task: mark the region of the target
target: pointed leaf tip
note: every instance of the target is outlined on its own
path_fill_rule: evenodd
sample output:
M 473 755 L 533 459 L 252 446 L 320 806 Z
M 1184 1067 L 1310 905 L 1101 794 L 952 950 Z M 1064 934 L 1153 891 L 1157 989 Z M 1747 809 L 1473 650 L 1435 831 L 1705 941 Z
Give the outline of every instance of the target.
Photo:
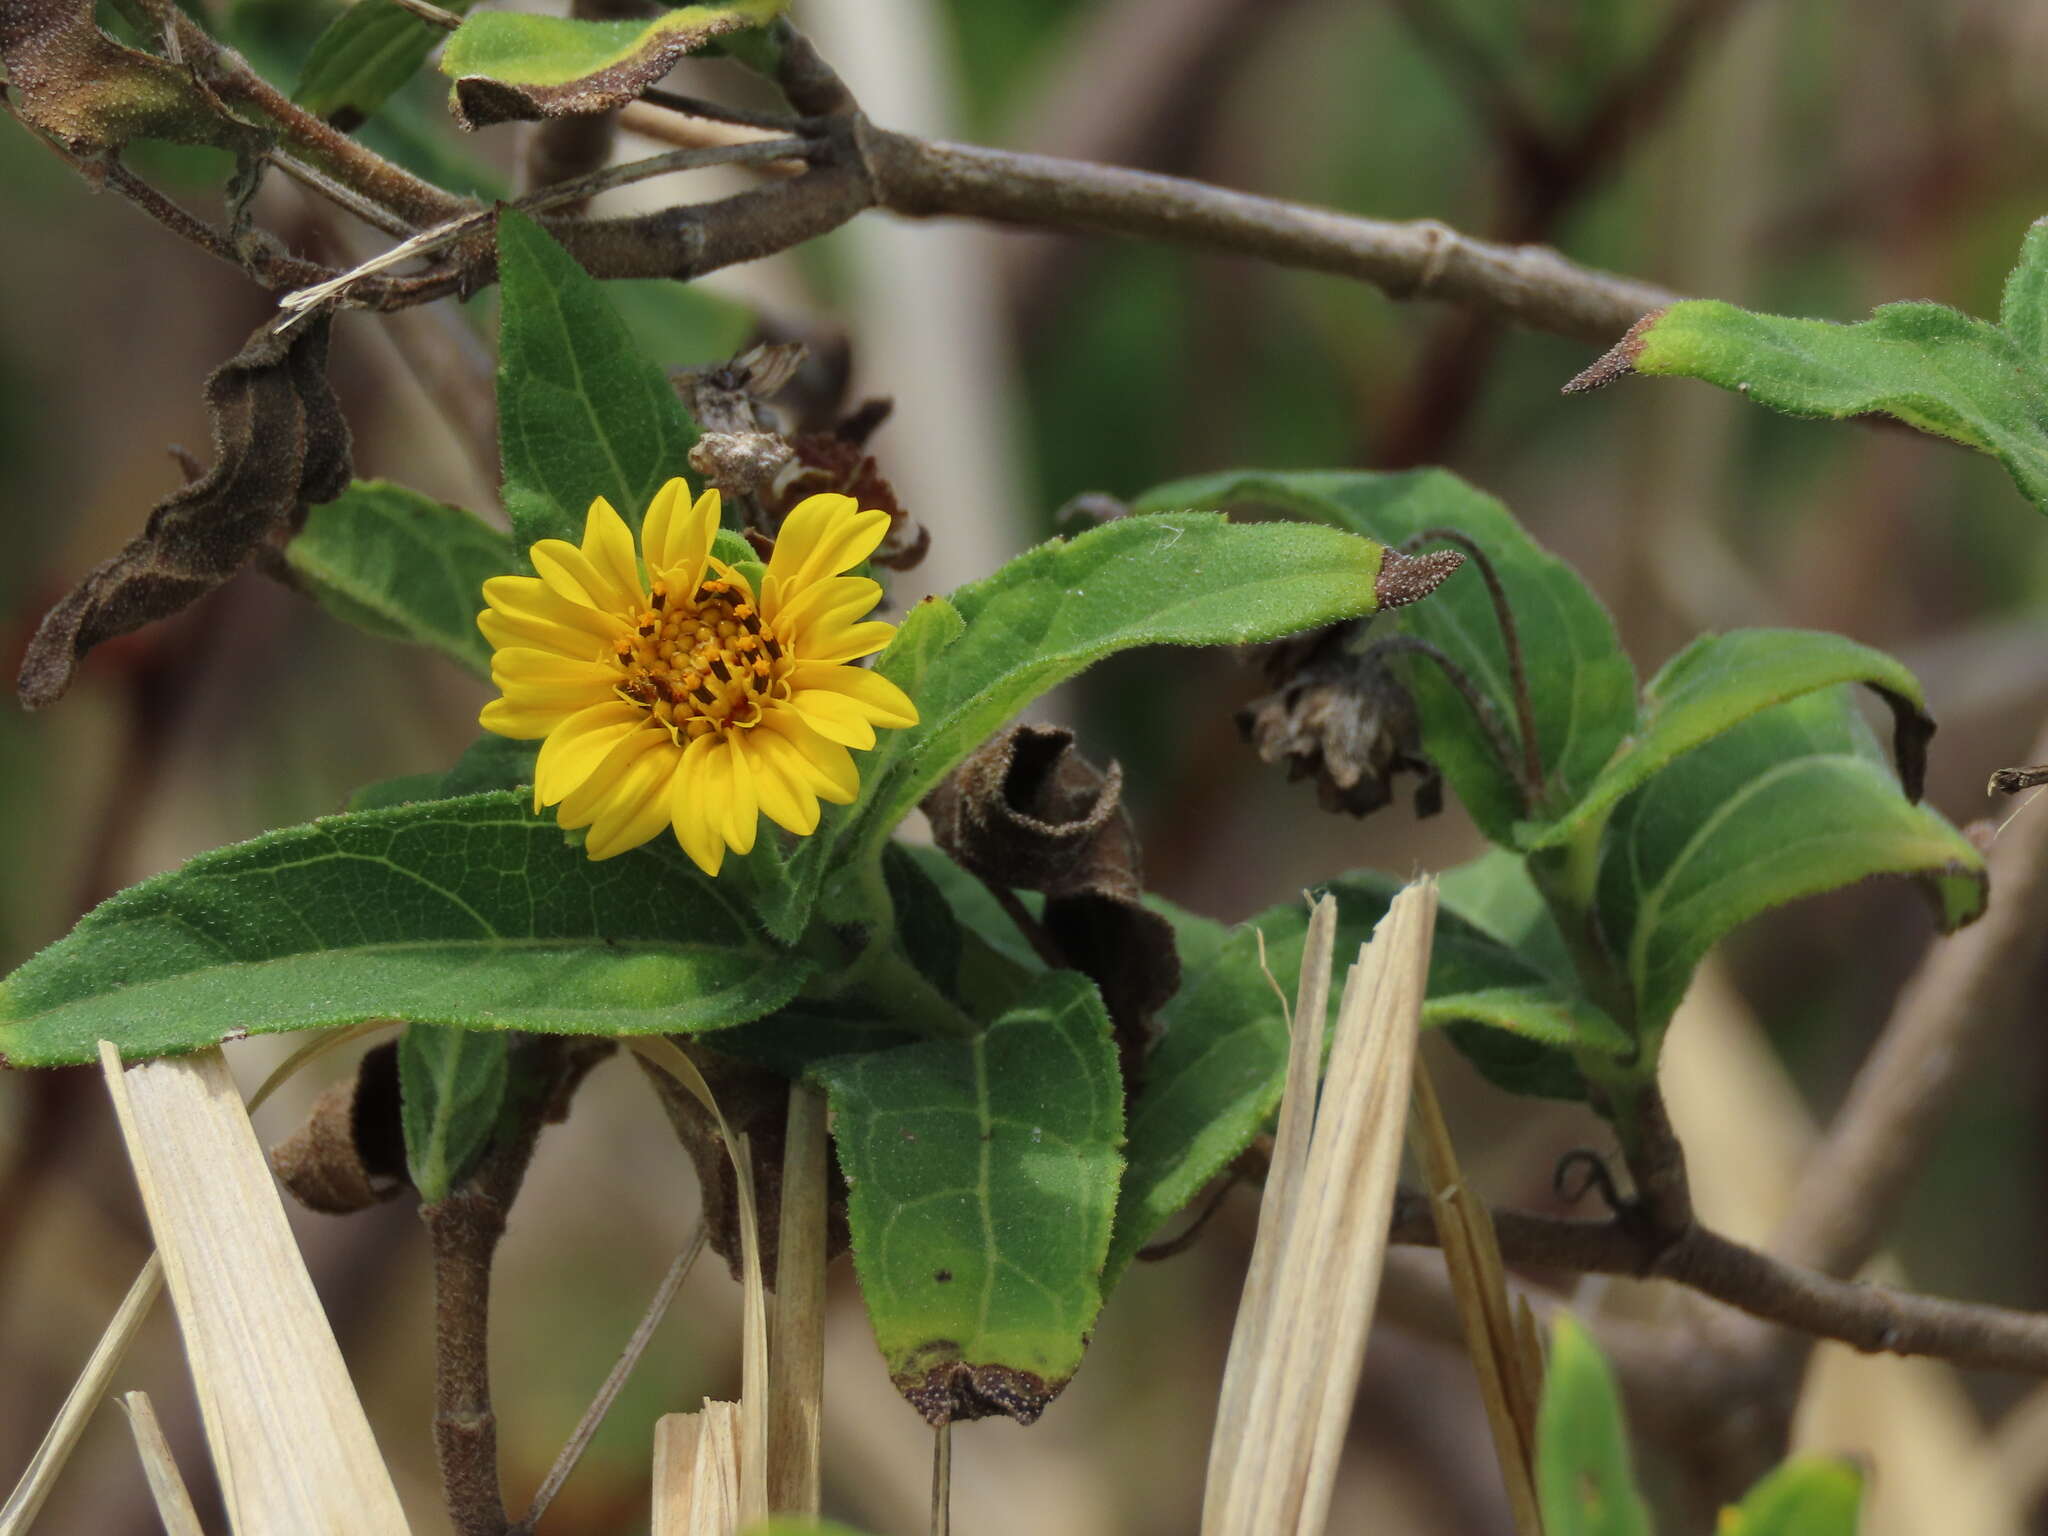
M 1386 553 L 1375 583 L 1375 596 L 1380 609 L 1398 608 L 1418 601 L 1433 591 L 1465 562 L 1465 555 L 1455 550 L 1434 550 L 1410 557 L 1390 549 Z
M 1585 393 L 1604 387 L 1634 372 L 1636 361 L 1642 350 L 1646 332 L 1667 312 L 1668 306 L 1647 313 L 1634 323 L 1620 340 L 1597 360 L 1566 383 L 1561 392 L 1565 394 Z

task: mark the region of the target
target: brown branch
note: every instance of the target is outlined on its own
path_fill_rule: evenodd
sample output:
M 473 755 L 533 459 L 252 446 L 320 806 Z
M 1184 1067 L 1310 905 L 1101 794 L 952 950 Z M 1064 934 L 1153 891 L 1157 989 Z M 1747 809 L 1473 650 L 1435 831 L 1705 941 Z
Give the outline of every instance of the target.
M 285 143 L 304 159 L 415 227 L 443 222 L 475 204 L 451 194 L 383 158 L 284 96 L 254 71 L 239 54 L 218 42 L 194 19 L 175 6 L 164 7 L 166 44 L 224 101 L 254 111 L 275 126 Z
M 1671 1281 L 1772 1324 L 1815 1337 L 1840 1341 L 1862 1351 L 1941 1359 L 1959 1366 L 2048 1375 L 2048 1316 L 1925 1296 L 1889 1287 L 1852 1283 L 1801 1268 L 1746 1247 L 1696 1223 L 1672 1240 L 1626 1220 L 1599 1222 L 1572 1221 L 1498 1210 L 1493 1217 L 1503 1256 L 1510 1263 Z M 1436 1246 L 1436 1234 L 1428 1197 L 1406 1189 L 1397 1195 L 1392 1223 L 1392 1242 Z
M 1833 1275 L 1852 1275 L 1876 1253 L 1887 1226 L 1913 1180 L 1924 1166 L 1956 1096 L 1997 1024 L 2010 1018 L 2020 990 L 2029 984 L 2048 914 L 2048 807 L 2023 804 L 2013 810 L 1988 855 L 1992 898 L 1985 915 L 1968 929 L 1936 943 L 1895 1003 L 1893 1012 L 1822 1143 L 1802 1169 L 1772 1249 L 1787 1260 Z M 2048 756 L 2048 731 L 2032 748 L 2036 756 Z
M 1545 247 L 1503 246 L 1470 239 L 1434 221 L 1390 223 L 1135 170 L 923 139 L 869 127 L 862 136 L 879 206 L 910 216 L 961 216 L 1142 237 L 1257 257 L 1279 265 L 1330 272 L 1368 282 L 1398 299 L 1428 297 L 1494 312 L 1528 327 L 1592 343 L 1611 340 L 1647 311 L 1675 302 L 1677 296 L 1647 284 L 1578 266 Z
M 614 1048 L 614 1042 L 533 1035 L 514 1043 L 513 1093 L 523 1096 L 510 1131 L 502 1133 L 473 1172 L 442 1201 L 420 1207 L 433 1252 L 435 1303 L 435 1446 L 450 1521 L 459 1536 L 505 1536 L 508 1526 L 498 1468 L 496 1422 L 489 1387 L 488 1350 L 491 1267 L 510 1206 L 519 1191 L 543 1125 L 562 1117 L 575 1090 L 591 1067 Z

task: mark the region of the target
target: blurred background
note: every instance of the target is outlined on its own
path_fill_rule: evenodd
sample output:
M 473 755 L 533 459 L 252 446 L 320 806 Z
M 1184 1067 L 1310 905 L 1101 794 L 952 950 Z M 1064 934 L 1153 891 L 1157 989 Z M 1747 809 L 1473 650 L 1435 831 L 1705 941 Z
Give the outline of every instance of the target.
M 811 249 L 716 278 L 725 307 L 643 292 L 633 301 L 671 363 L 711 362 L 745 338 L 749 320 L 851 348 L 855 391 L 897 401 L 875 451 L 935 544 L 896 595 L 951 588 L 1044 536 L 1065 500 L 1228 466 L 1449 466 L 1501 498 L 1604 597 L 1643 675 L 1699 631 L 1760 623 L 1832 628 L 1897 653 L 1919 672 L 1940 722 L 1928 797 L 1958 824 L 2013 812 L 1981 795 L 1990 768 L 2023 761 L 2048 709 L 2048 530 L 1991 461 L 1909 433 L 1778 419 L 1697 384 L 1637 381 L 1582 399 L 1558 394 L 1589 350 L 1333 279 L 1181 250 L 867 217 Z M 2048 210 L 2047 11 L 2019 0 L 1634 0 L 798 0 L 796 14 L 883 124 L 1146 167 L 1391 219 L 1428 218 L 1749 307 L 1854 320 L 1879 301 L 1922 297 L 1990 315 L 2026 224 Z M 11 968 L 113 891 L 210 847 L 336 810 L 365 781 L 443 766 L 471 739 L 482 688 L 450 665 L 362 636 L 251 573 L 177 620 L 103 649 L 57 708 L 0 716 L 0 968 Z M 254 285 L 83 183 L 24 131 L 0 128 L 0 592 L 10 666 L 46 605 L 128 538 L 178 477 L 169 444 L 205 453 L 201 381 L 268 311 Z M 1930 938 L 1915 892 L 1876 884 L 1796 907 L 1737 935 L 1702 975 L 1665 1072 L 1708 1218 L 1742 1236 L 1765 1234 L 1814 1118 L 1824 1123 Z M 968 1425 L 954 1439 L 959 1530 L 1169 1536 L 1194 1529 L 1210 1420 L 1255 1203 L 1240 1191 L 1189 1253 L 1136 1270 L 1106 1306 L 1087 1365 L 1039 1426 Z M 1223 653 L 1139 653 L 1047 701 L 1097 759 L 1121 758 L 1158 891 L 1233 922 L 1345 868 L 1443 869 L 1480 850 L 1463 813 L 1333 820 L 1238 743 L 1230 714 L 1261 690 L 1253 671 Z M 542 1149 L 501 1257 L 494 1361 L 507 1484 L 521 1508 L 696 1218 L 696 1189 L 638 1072 L 607 1065 Z M 95 1075 L 0 1075 L 0 1481 L 12 1482 L 147 1250 L 139 1205 Z M 2025 1381 L 1823 1351 L 1801 1436 L 1875 1465 L 1874 1531 L 2047 1532 L 2048 1414 Z M 2048 1064 L 2033 1008 L 2005 1020 L 1895 1234 L 1894 1263 L 1920 1288 L 2015 1306 L 2048 1308 Z M 1476 1534 L 1509 1529 L 1468 1363 L 1424 1314 L 1432 1254 L 1403 1258 L 1371 1348 L 1334 1529 Z M 386 476 L 493 516 L 483 303 L 407 318 L 403 339 L 361 314 L 335 327 L 335 379 L 356 436 L 357 474 Z M 318 1282 L 422 1533 L 441 1529 L 428 1436 L 429 1285 L 421 1227 L 405 1201 L 341 1221 L 294 1212 Z M 644 1530 L 651 1418 L 737 1389 L 737 1288 L 707 1260 L 543 1531 Z M 845 1265 L 835 1269 L 826 1435 L 827 1510 L 881 1534 L 923 1530 L 930 1434 L 888 1386 Z M 1606 1134 L 1578 1110 L 1501 1097 L 1433 1050 L 1467 1167 L 1494 1200 L 1542 1207 L 1557 1154 Z M 38 1529 L 140 1536 L 156 1526 L 125 1426 L 103 1411 Z M 377 131 L 482 190 L 515 184 L 520 131 L 457 136 L 426 78 Z M 334 7 L 298 0 L 217 0 L 199 6 L 281 84 Z M 123 1377 L 155 1394 L 188 1477 L 204 1480 L 201 1446 L 166 1312 Z M 336 262 L 378 247 L 323 223 L 283 184 L 265 189 L 258 222 Z M 218 157 L 141 146 L 136 167 L 192 207 L 217 206 Z M 1639 1449 L 1678 1529 L 1704 1529 L 1709 1513 L 1648 1435 Z M 736 101 L 747 86 L 728 65 L 690 64 L 675 87 Z M 258 1118 L 271 1140 L 290 1130 L 318 1083 L 300 1084 Z M 714 196 L 717 175 L 632 189 L 640 199 Z M 251 1086 L 285 1047 L 253 1041 L 231 1055 Z M 1587 1308 L 1669 1305 L 1584 1284 Z

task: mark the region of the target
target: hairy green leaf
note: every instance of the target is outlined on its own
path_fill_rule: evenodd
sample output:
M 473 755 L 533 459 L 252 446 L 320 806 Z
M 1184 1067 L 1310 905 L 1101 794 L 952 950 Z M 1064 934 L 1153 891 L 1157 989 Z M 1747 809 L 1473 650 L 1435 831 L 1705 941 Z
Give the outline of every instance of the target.
M 1615 807 L 1599 851 L 1596 904 L 1602 935 L 1634 994 L 1644 1071 L 1654 1071 L 1657 1044 L 1701 957 L 1726 934 L 1769 908 L 1880 875 L 1918 876 L 1933 899 L 1938 926 L 1948 932 L 1980 916 L 1987 896 L 1982 854 L 1939 814 L 1908 802 L 1844 688 L 1801 696 L 1752 717 L 1670 764 Z
M 376 113 L 389 97 L 413 77 L 446 32 L 392 0 L 355 0 L 322 32 L 305 61 L 293 99 L 312 113 L 350 127 Z M 468 9 L 469 0 L 453 0 L 443 8 L 459 15 Z
M 1701 379 L 1788 414 L 1828 420 L 1878 413 L 1995 456 L 2037 508 L 2048 510 L 2048 307 L 2048 227 L 2039 221 L 2029 229 L 1996 325 L 1931 302 L 1903 302 L 1880 306 L 1865 323 L 1851 324 L 1756 314 L 1719 301 L 1688 300 L 1646 317 L 1611 353 L 1566 386 L 1568 391 L 1592 388 L 1633 372 Z
M 661 839 L 611 861 L 591 862 L 517 792 L 497 792 L 327 818 L 212 852 L 113 897 L 0 984 L 0 1058 L 27 1067 L 92 1061 L 103 1038 L 132 1060 L 196 1049 L 227 1038 L 383 1018 L 484 1029 L 613 1035 L 712 1030 L 763 1016 L 789 1000 L 808 978 L 810 963 L 766 941 L 726 887 L 705 878 L 671 840 Z
M 632 335 L 594 280 L 528 216 L 501 207 L 497 222 L 502 303 L 498 395 L 505 502 L 519 550 L 546 536 L 580 541 L 588 506 L 601 494 L 636 531 L 657 488 L 683 471 L 697 434 L 661 367 L 639 352 Z
M 1074 972 L 1047 972 L 1015 1005 L 970 1039 L 937 1040 L 824 1061 L 818 1068 L 831 1102 L 859 1281 L 893 1382 L 933 1423 L 1003 1413 L 1029 1423 L 1073 1375 L 1101 1302 L 1100 1279 L 1121 1168 L 1122 1090 L 1107 1016 L 1090 982 Z
M 1107 1273 L 1111 1283 L 1158 1227 L 1234 1159 L 1272 1117 L 1283 1085 L 1289 1036 L 1272 976 L 1292 997 L 1306 937 L 1307 907 L 1298 903 L 1274 907 L 1233 931 L 1205 970 L 1194 971 L 1162 1015 L 1165 1032 L 1149 1058 L 1131 1110 L 1127 1171 Z M 1582 1093 L 1572 1062 L 1577 1052 L 1624 1056 L 1632 1044 L 1615 1023 L 1546 972 L 1461 916 L 1445 909 L 1437 920 L 1423 1024 L 1447 1028 L 1460 1048 L 1517 1092 Z M 1338 902 L 1338 980 L 1330 1003 L 1332 1020 L 1343 973 L 1401 886 L 1390 877 L 1358 871 L 1327 886 Z
M 424 1204 L 441 1201 L 467 1173 L 490 1142 L 508 1082 L 508 1037 L 504 1034 L 412 1022 L 400 1037 L 398 1056 L 402 1125 L 410 1178 Z
M 1759 1481 L 1736 1507 L 1723 1511 L 1716 1536 L 1857 1536 L 1864 1479 L 1858 1467 L 1847 1459 L 1809 1456 L 1788 1460 Z
M 621 107 L 666 75 L 682 57 L 721 35 L 764 25 L 785 10 L 788 0 L 712 0 L 663 11 L 654 20 L 598 20 L 494 11 L 470 17 L 451 36 L 439 63 L 443 73 L 456 79 L 450 104 L 459 122 L 468 129 L 504 121 L 597 113 Z
M 311 510 L 303 530 L 286 546 L 286 562 L 330 612 L 368 632 L 434 648 L 482 676 L 490 673 L 490 648 L 475 626 L 485 579 L 515 570 L 518 563 L 510 538 L 470 514 L 392 482 L 356 480 L 340 498 Z
M 1635 1483 L 1622 1407 L 1612 1374 L 1594 1342 L 1570 1314 L 1560 1312 L 1554 1325 L 1537 1425 L 1536 1482 L 1545 1536 L 1652 1536 L 1650 1513 Z
M 1520 635 L 1542 772 L 1540 802 L 1525 808 L 1514 769 L 1500 760 L 1491 736 L 1433 661 L 1412 655 L 1396 658 L 1418 702 L 1424 745 L 1483 832 L 1495 842 L 1512 845 L 1518 821 L 1548 822 L 1580 798 L 1635 723 L 1634 674 L 1606 611 L 1570 568 L 1537 545 L 1499 502 L 1441 469 L 1402 473 L 1241 471 L 1172 483 L 1148 492 L 1134 504 L 1141 510 L 1259 503 L 1335 524 L 1397 547 L 1446 527 L 1463 534 L 1480 548 L 1497 572 Z M 1427 600 L 1394 613 L 1387 624 L 1435 647 L 1473 680 L 1499 727 L 1515 740 L 1517 714 L 1504 635 L 1480 571 L 1460 570 Z
M 1616 803 L 1678 757 L 1767 708 L 1816 690 L 1846 683 L 1864 683 L 1878 691 L 1894 709 L 1901 769 L 1910 795 L 1917 799 L 1926 743 L 1934 729 L 1919 684 L 1910 671 L 1893 658 L 1835 634 L 1812 631 L 1762 629 L 1699 637 L 1670 661 L 1644 689 L 1641 724 L 1568 814 L 1527 838 L 1524 846 L 1534 850 L 1561 844 L 1599 821 Z

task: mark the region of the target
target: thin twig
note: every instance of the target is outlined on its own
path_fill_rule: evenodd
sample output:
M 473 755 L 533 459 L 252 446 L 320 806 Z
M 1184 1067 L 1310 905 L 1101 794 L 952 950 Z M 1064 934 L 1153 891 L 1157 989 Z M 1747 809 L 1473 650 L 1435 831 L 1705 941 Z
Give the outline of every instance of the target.
M 709 1229 L 701 1220 L 661 1281 L 619 1357 L 549 1469 L 524 1516 L 511 1527 L 508 1536 L 529 1536 L 589 1445 L 648 1346 L 705 1245 Z
M 803 155 L 810 148 L 804 140 L 786 139 L 746 144 L 675 150 L 599 170 L 534 192 L 511 205 L 530 213 L 585 200 L 601 191 L 658 176 L 712 165 L 763 161 Z M 478 209 L 422 231 L 389 250 L 332 279 L 282 296 L 279 307 L 301 313 L 341 295 L 351 285 L 406 261 L 439 250 L 484 227 L 496 217 L 496 209 Z
M 453 31 L 461 25 L 462 20 L 460 16 L 432 4 L 427 0 L 394 0 L 397 5 L 440 29 Z
M 268 154 L 267 159 L 287 175 L 379 230 L 399 238 L 407 237 L 415 232 L 412 226 L 346 185 L 316 168 L 273 148 Z
M 1815 1337 L 1840 1341 L 1863 1351 L 1936 1358 L 1961 1366 L 2048 1376 L 2048 1316 L 1921 1295 L 1886 1286 L 1850 1283 L 1790 1264 L 1733 1241 L 1696 1223 L 1671 1242 L 1628 1221 L 1581 1222 L 1496 1210 L 1493 1218 L 1504 1258 L 1510 1263 L 1671 1281 L 1770 1323 Z M 1428 1197 L 1405 1190 L 1396 1199 L 1392 1224 L 1394 1242 L 1437 1246 Z
M 930 1536 L 949 1536 L 950 1528 L 951 1443 L 951 1420 L 935 1426 L 930 1522 Z
M 1983 917 L 1960 933 L 1937 942 L 1898 997 L 1891 1016 L 1818 1150 L 1805 1161 L 1772 1248 L 1786 1260 L 1841 1277 L 1853 1274 L 1874 1255 L 1906 1191 L 1922 1169 L 1960 1088 L 1998 1023 L 2011 1018 L 2014 1002 L 2033 977 L 2032 963 L 2048 920 L 2048 815 L 2038 809 L 2014 815 L 1987 855 L 1992 898 Z M 2035 755 L 2048 756 L 2048 731 L 2034 744 Z
M 766 113 L 731 107 L 699 98 L 672 92 L 656 87 L 641 90 L 640 101 L 689 117 L 786 134 L 800 134 L 807 120 L 785 114 Z

